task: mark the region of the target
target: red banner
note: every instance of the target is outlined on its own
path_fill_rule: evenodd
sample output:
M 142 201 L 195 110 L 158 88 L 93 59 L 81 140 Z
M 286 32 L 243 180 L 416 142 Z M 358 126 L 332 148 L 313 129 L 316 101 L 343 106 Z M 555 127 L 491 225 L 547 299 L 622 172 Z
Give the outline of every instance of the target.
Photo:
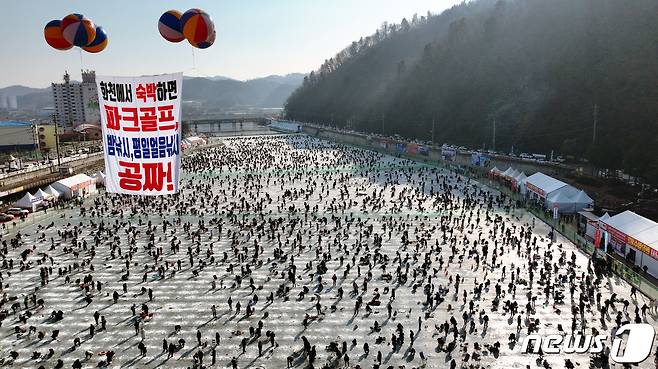
M 533 192 L 534 192 L 538 194 L 543 197 L 545 196 L 545 192 L 544 191 L 528 182 L 526 182 L 527 188 Z

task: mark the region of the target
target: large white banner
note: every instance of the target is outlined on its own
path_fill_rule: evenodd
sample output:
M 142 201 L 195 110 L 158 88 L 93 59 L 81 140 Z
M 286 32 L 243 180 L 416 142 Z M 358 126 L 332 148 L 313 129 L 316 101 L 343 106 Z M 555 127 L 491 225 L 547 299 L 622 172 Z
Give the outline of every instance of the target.
M 106 174 L 105 185 L 108 192 L 136 195 L 162 195 L 178 193 L 179 187 L 180 164 L 182 73 L 140 77 L 123 77 L 97 76 L 97 84 L 101 117 Z

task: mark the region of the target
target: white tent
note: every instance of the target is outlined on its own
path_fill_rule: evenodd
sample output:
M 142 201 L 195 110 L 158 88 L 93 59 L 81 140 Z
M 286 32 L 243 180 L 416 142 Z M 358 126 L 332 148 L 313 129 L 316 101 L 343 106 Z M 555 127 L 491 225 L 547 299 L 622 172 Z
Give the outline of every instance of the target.
M 61 193 L 53 188 L 50 184 L 45 190 L 44 192 L 55 198 L 59 198 L 61 195 Z
M 528 190 L 534 193 L 538 196 L 544 198 L 548 196 L 553 192 L 567 186 L 567 184 L 563 182 L 544 174 L 540 172 L 538 172 L 526 178 L 525 183 Z
M 628 210 L 605 220 L 603 220 L 603 216 L 600 220 L 608 226 L 613 228 L 625 235 L 633 236 L 646 230 L 657 226 L 656 223 L 633 212 Z
M 525 188 L 525 186 L 527 182 L 528 178 L 526 175 L 526 177 L 519 181 L 519 184 L 523 185 Z
M 582 208 L 577 208 L 574 199 L 580 191 L 571 185 L 567 185 L 563 187 L 550 193 L 547 197 L 546 201 L 546 205 L 548 209 L 553 209 L 554 207 L 558 207 L 560 213 L 571 213 L 582 210 Z
M 37 198 L 48 199 L 52 197 L 52 195 L 47 193 L 41 189 L 38 189 L 34 196 Z
M 586 194 L 585 191 L 581 190 L 576 195 L 573 199 L 574 204 L 577 211 L 581 210 L 587 207 L 592 205 L 593 201 L 593 199 Z
M 547 207 L 550 209 L 557 207 L 560 213 L 573 213 L 575 209 L 574 204 L 572 200 L 565 191 L 556 191 L 555 193 L 550 195 L 547 199 Z
M 515 170 L 511 167 L 510 166 L 507 170 L 501 173 L 501 176 L 507 177 L 511 176 L 509 175 Z
M 655 277 L 658 276 L 658 233 L 658 223 L 643 217 L 631 211 L 626 211 L 604 220 L 602 216 L 600 220 L 601 228 L 608 233 L 607 241 L 607 245 L 611 245 L 615 251 L 642 268 L 646 268 L 649 273 Z
M 523 189 L 525 187 L 523 182 L 527 177 L 524 172 L 520 172 L 513 180 L 515 186 L 518 191 L 519 188 Z
M 527 177 L 524 172 L 520 172 L 515 178 L 517 185 L 521 183 L 523 180 L 527 178 Z
M 494 166 L 490 171 L 493 175 L 500 175 L 501 173 L 501 172 L 498 168 Z
M 76 197 L 83 197 L 88 194 L 96 192 L 96 180 L 84 174 L 76 174 L 76 175 L 60 180 L 52 184 L 55 189 L 61 193 L 64 198 L 69 199 Z
M 580 210 L 576 212 L 580 215 L 579 223 L 584 227 L 585 231 L 585 235 L 591 239 L 591 240 L 595 240 L 597 236 L 596 235 L 598 228 L 598 222 L 600 217 L 593 213 L 590 208 L 590 210 Z
M 94 174 L 91 177 L 96 180 L 96 183 L 99 184 L 104 185 L 106 176 L 102 171 L 99 171 Z
M 40 199 L 34 196 L 28 192 L 26 192 L 26 194 L 19 200 L 15 203 L 15 206 L 33 211 L 35 210 L 37 205 L 41 203 L 43 199 Z

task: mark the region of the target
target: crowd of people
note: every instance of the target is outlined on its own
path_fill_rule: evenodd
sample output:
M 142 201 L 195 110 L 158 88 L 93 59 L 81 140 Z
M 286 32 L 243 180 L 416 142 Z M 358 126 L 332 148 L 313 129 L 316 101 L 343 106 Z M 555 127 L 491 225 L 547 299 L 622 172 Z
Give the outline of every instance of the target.
M 443 367 L 448 368 L 609 367 L 609 349 L 597 355 L 573 354 L 554 356 L 519 352 L 522 338 L 530 334 L 610 334 L 626 322 L 646 322 L 656 326 L 655 303 L 584 255 L 562 237 L 550 235 L 550 228 L 522 210 L 509 198 L 461 175 L 436 167 L 300 135 L 223 138 L 224 143 L 183 157 L 182 191 L 174 196 L 134 197 L 103 193 L 69 209 L 53 209 L 42 221 L 8 230 L 0 249 L 0 366 L 42 368 L 132 367 L 147 368 L 254 368 L 396 368 Z M 640 365 L 654 366 L 653 358 Z

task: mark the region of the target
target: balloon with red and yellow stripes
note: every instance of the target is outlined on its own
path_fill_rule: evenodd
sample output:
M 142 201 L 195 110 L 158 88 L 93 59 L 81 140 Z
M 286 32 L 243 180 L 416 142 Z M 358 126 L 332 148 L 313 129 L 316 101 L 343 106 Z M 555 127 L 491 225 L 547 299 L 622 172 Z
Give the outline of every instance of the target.
M 209 14 L 202 10 L 197 8 L 186 11 L 181 18 L 181 24 L 182 32 L 185 37 L 192 46 L 199 47 L 198 45 L 207 45 L 208 40 L 212 38 L 215 31 L 214 23 Z

